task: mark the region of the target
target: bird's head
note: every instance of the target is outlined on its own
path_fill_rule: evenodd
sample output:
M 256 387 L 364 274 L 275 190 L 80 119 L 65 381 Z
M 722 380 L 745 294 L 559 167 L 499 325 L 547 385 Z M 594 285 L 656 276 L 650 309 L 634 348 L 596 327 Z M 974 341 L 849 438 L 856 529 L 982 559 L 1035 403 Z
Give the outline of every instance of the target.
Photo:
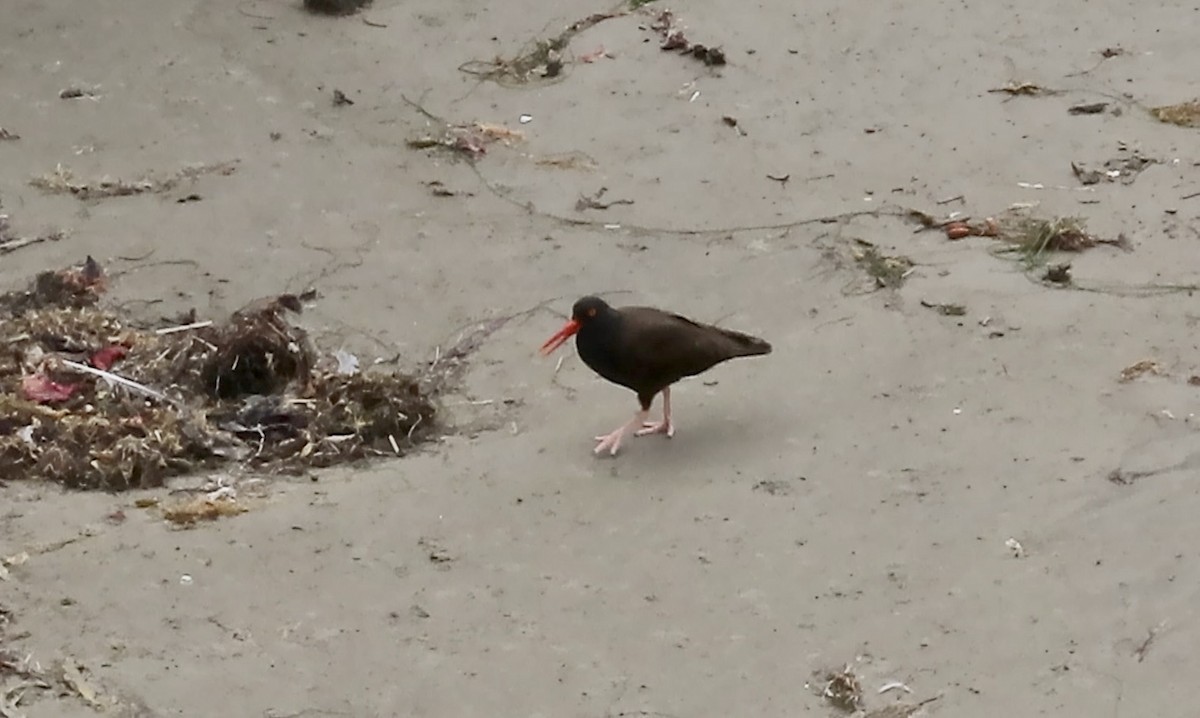
M 542 355 L 549 355 L 587 324 L 597 319 L 608 316 L 613 310 L 604 300 L 594 296 L 588 296 L 577 300 L 573 306 L 571 319 L 564 324 L 562 328 L 542 345 L 541 350 Z

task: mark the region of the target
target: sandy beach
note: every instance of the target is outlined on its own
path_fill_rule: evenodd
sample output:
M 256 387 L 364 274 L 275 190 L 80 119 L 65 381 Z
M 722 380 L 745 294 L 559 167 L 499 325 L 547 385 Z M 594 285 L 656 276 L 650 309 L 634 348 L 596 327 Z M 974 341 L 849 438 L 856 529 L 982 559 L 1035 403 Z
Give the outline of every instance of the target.
M 104 303 L 152 323 L 192 310 L 215 320 L 260 297 L 316 289 L 300 320 L 321 350 L 421 367 L 475 328 L 486 327 L 459 381 L 439 398 L 438 436 L 405 456 L 285 476 L 227 470 L 131 492 L 76 491 L 0 475 L 0 642 L 0 716 L 688 718 L 751 716 L 1194 717 L 1186 685 L 1200 670 L 1200 530 L 1199 351 L 1200 135 L 1148 111 L 1197 98 L 1197 8 L 1176 3 L 1060 2 L 732 5 L 713 2 L 628 6 L 380 0 L 350 17 L 317 17 L 290 0 L 53 3 L 11 0 L 0 32 L 0 208 L 18 235 L 64 234 L 0 254 L 1 291 L 92 255 L 110 276 Z M 631 415 L 634 394 L 596 378 L 568 345 L 561 360 L 536 355 L 578 297 L 596 292 L 615 303 L 658 306 L 767 338 L 772 355 L 729 363 L 674 388 L 677 435 L 630 439 L 616 458 L 592 456 L 593 438 Z M 144 505 L 216 480 L 240 487 L 249 511 L 180 531 Z M 133 196 L 84 198 L 31 183 L 67 171 L 78 180 L 182 178 Z M 1040 222 L 1079 244 L 1062 253 L 1016 245 L 988 229 Z M 858 683 L 857 703 L 843 708 L 830 699 L 842 670 Z M 703 51 L 661 50 L 672 32 Z

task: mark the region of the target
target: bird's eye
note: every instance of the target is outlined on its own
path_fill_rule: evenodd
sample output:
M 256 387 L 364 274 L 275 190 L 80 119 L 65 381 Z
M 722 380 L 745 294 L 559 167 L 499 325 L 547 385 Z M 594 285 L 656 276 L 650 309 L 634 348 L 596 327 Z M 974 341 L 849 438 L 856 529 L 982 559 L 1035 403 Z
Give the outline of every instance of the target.
M 590 317 L 595 317 L 597 313 L 597 309 L 594 307 L 592 307 L 587 310 L 587 316 Z

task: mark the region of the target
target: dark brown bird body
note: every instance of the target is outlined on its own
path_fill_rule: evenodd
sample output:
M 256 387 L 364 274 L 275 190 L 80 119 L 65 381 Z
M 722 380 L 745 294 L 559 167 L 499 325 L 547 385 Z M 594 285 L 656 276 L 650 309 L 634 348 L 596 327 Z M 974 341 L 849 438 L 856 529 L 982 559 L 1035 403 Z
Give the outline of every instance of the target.
M 576 345 L 582 361 L 604 379 L 635 391 L 643 408 L 649 409 L 655 395 L 683 378 L 700 374 L 720 363 L 736 358 L 771 353 L 771 344 L 746 334 L 696 322 L 680 315 L 648 307 L 606 307 L 606 311 L 583 323 L 576 337 Z
M 635 434 L 662 433 L 673 437 L 674 427 L 671 421 L 670 386 L 683 378 L 700 374 L 718 364 L 736 358 L 769 354 L 773 349 L 768 342 L 747 334 L 697 322 L 677 314 L 649 307 L 624 307 L 615 309 L 597 297 L 585 297 L 574 303 L 571 320 L 542 347 L 543 353 L 550 353 L 575 333 L 577 350 L 585 364 L 606 380 L 633 390 L 638 395 L 640 410 L 631 422 L 598 439 L 597 453 L 607 448 L 616 453 L 625 432 L 644 422 L 655 396 L 662 392 L 664 399 L 664 417 L 662 422 L 648 423 Z

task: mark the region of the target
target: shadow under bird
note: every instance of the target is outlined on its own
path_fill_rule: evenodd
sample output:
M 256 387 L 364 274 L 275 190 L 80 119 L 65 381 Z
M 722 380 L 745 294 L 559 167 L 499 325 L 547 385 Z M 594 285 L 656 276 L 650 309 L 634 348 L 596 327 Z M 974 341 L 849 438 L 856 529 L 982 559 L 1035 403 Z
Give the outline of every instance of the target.
M 541 354 L 549 355 L 575 334 L 578 353 L 584 363 L 604 379 L 632 390 L 637 394 L 640 407 L 631 420 L 610 433 L 596 438 L 594 453 L 616 455 L 626 433 L 634 431 L 636 436 L 660 433 L 672 438 L 675 431 L 671 413 L 670 386 L 684 378 L 697 375 L 729 359 L 770 354 L 773 347 L 765 340 L 743 333 L 697 322 L 680 315 L 654 308 L 637 306 L 614 308 L 598 297 L 588 295 L 574 303 L 570 320 L 541 347 Z M 647 421 L 654 397 L 663 394 L 663 419 L 657 422 Z

